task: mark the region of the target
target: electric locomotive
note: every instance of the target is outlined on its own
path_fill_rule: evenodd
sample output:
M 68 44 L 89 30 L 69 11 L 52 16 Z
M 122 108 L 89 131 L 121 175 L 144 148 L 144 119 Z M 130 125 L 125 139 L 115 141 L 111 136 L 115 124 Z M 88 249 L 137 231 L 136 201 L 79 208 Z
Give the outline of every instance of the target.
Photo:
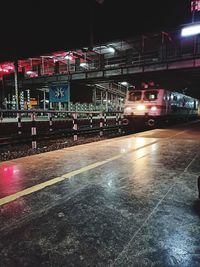
M 176 92 L 161 88 L 155 88 L 147 88 L 128 90 L 127 93 L 124 108 L 123 124 L 129 126 L 134 126 L 135 123 L 141 122 L 150 127 L 153 127 L 159 122 L 174 120 L 179 119 L 179 120 L 192 119 L 197 118 L 198 114 L 198 109 L 199 103 L 198 99 L 194 98 L 178 92 Z

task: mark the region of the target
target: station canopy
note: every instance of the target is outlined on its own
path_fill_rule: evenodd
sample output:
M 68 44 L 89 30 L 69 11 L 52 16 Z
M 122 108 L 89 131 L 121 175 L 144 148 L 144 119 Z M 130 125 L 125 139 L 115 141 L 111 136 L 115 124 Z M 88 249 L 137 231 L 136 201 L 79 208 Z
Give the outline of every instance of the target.
M 42 74 L 48 75 L 52 75 L 54 74 L 53 70 L 54 69 L 58 61 L 59 65 L 59 69 L 60 69 L 59 73 L 65 73 L 66 66 L 70 65 L 71 66 L 75 65 L 77 58 L 82 71 L 83 70 L 87 69 L 88 64 L 95 61 L 100 59 L 100 55 L 104 55 L 104 58 L 112 58 L 116 52 L 121 54 L 131 47 L 128 41 L 122 40 L 123 41 L 118 41 L 93 47 L 92 51 L 88 47 L 75 50 L 67 51 L 58 51 L 49 53 L 35 57 L 32 57 L 24 59 L 18 59 L 18 72 L 25 72 L 26 77 L 38 77 L 38 67 L 40 67 L 44 70 Z M 2 62 L 0 65 L 0 77 L 9 74 L 14 73 L 14 62 Z

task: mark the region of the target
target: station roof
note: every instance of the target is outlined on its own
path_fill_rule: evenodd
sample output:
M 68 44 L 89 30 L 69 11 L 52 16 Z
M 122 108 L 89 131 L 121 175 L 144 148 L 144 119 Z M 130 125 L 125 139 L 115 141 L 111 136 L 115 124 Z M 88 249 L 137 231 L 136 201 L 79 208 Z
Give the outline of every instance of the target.
M 68 62 L 73 63 L 75 62 L 76 58 L 79 58 L 81 63 L 83 64 L 92 60 L 103 54 L 106 59 L 113 56 L 112 54 L 116 51 L 121 53 L 130 48 L 131 48 L 130 40 L 122 40 L 120 41 L 114 41 L 106 44 L 100 45 L 93 47 L 93 49 L 89 49 L 88 47 L 84 47 L 80 49 L 78 49 L 67 51 L 62 50 L 44 54 L 35 57 L 31 57 L 23 59 L 18 59 L 18 65 L 19 73 L 25 67 L 27 72 L 31 74 L 32 70 L 34 70 L 34 66 L 38 66 L 40 64 L 44 64 L 45 68 L 47 63 L 49 67 L 54 66 L 56 61 L 61 65 L 66 65 Z M 0 78 L 4 75 L 9 74 L 14 72 L 14 61 L 9 61 L 0 63 Z M 33 71 L 32 75 L 36 75 Z

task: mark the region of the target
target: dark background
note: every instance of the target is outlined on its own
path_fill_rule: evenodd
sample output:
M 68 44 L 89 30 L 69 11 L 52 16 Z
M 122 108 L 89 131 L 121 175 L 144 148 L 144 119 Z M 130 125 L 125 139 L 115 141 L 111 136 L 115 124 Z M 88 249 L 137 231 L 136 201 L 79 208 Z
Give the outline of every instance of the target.
M 1 29 L 0 36 L 0 61 L 10 60 L 42 55 L 40 54 L 61 50 L 67 50 L 89 46 L 90 42 L 90 22 L 93 21 L 94 44 L 98 44 L 113 40 L 120 39 L 161 30 L 168 30 L 176 28 L 183 24 L 191 22 L 190 0 L 170 0 L 166 1 L 144 0 L 104 0 L 103 4 L 99 4 L 96 0 L 67 0 L 63 1 L 59 0 L 55 1 L 37 0 L 25 1 L 7 1 L 0 6 Z M 91 20 L 91 14 L 93 14 L 93 19 Z

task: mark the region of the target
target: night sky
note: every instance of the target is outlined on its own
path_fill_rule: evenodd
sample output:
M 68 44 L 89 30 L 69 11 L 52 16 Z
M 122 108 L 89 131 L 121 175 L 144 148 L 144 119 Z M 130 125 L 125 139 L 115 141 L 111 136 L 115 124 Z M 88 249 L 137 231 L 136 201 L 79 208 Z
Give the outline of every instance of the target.
M 176 28 L 183 24 L 191 22 L 190 0 L 167 0 L 169 1 L 141 0 L 105 0 L 101 5 L 95 0 L 79 0 L 52 1 L 38 0 L 22 1 L 5 1 L 5 4 L 1 3 L 0 17 L 1 17 L 0 61 L 24 58 L 38 55 L 59 50 L 69 50 L 75 48 L 81 48 L 90 44 L 90 12 L 92 9 L 93 19 L 94 44 L 98 44 L 111 41 L 118 39 L 131 37 L 145 33 L 155 32 L 161 30 L 168 30 Z

